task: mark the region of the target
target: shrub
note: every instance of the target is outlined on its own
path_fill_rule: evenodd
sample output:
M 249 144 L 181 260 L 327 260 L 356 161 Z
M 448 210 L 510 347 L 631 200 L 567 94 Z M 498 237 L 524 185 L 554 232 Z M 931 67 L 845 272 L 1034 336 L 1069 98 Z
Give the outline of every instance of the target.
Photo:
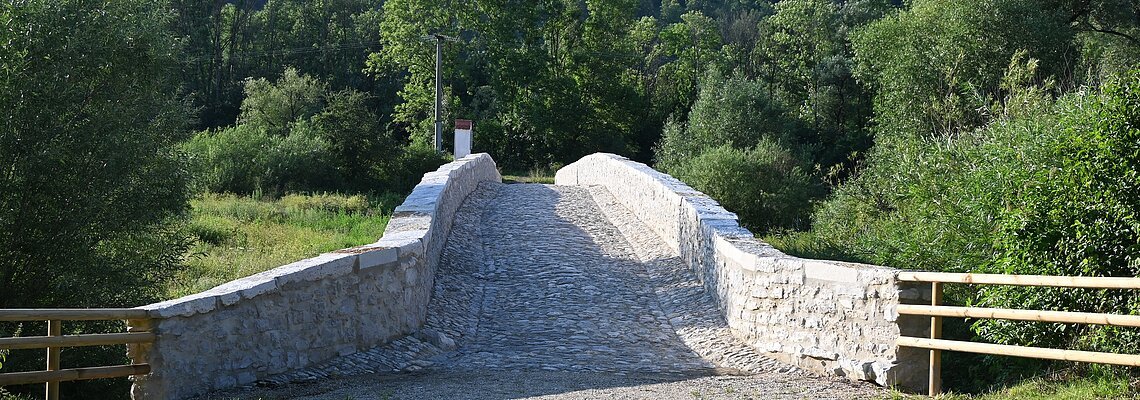
M 440 166 L 450 161 L 446 155 L 440 154 L 428 145 L 413 143 L 404 147 L 403 151 L 398 160 L 389 170 L 385 171 L 384 180 L 388 185 L 387 190 L 399 193 L 410 192 L 421 179 L 423 175 L 436 169 Z
M 273 194 L 298 191 L 323 191 L 336 190 L 344 187 L 344 178 L 337 170 L 337 158 L 332 146 L 310 122 L 302 121 L 297 124 L 286 137 L 272 137 L 267 166 L 266 182 L 264 189 L 271 190 Z
M 331 161 L 333 157 L 329 144 L 320 138 L 307 122 L 298 125 L 286 136 L 273 136 L 261 129 L 248 125 L 240 125 L 215 131 L 200 132 L 185 144 L 184 148 L 190 156 L 195 178 L 195 185 L 201 190 L 222 193 L 249 194 L 258 193 L 279 194 L 287 191 L 310 190 L 329 190 L 338 188 L 341 181 Z
M 1051 139 L 1039 150 L 1045 162 L 1034 170 L 1017 198 L 1016 206 L 1007 208 L 997 229 L 995 241 L 999 256 L 987 269 L 999 273 L 1133 277 L 1140 275 L 1140 69 L 1106 83 L 1099 94 L 1072 97 L 1063 102 L 1058 110 L 1059 120 Z M 1044 290 L 998 288 L 983 289 L 980 296 L 983 301 L 997 305 L 1129 314 L 1140 309 L 1140 297 L 1133 291 Z M 1085 346 L 1128 352 L 1140 350 L 1140 337 L 1135 330 L 1096 328 L 1075 328 L 1057 324 L 1034 325 L 985 322 L 977 325 L 980 334 L 992 340 L 1008 343 L 1069 344 L 1080 339 Z M 1081 337 L 1091 329 L 1095 337 Z
M 814 182 L 789 150 L 768 139 L 763 139 L 755 147 L 746 150 L 736 149 L 726 145 L 713 148 L 685 163 L 676 171 L 677 177 L 720 202 L 724 207 L 737 213 L 743 226 L 761 234 L 776 229 L 798 229 L 807 227 L 813 202 L 822 192 L 822 187 Z
M 658 168 L 677 177 L 718 201 L 727 209 L 738 214 L 743 225 L 759 233 L 778 230 L 807 228 L 813 201 L 824 193 L 794 147 L 798 143 L 796 122 L 784 119 L 782 108 L 769 97 L 761 84 L 738 76 L 725 79 L 715 74 L 702 82 L 699 96 L 685 124 L 671 118 L 666 124 L 662 140 L 655 150 Z
M 328 143 L 337 172 L 343 180 L 346 188 L 359 191 L 381 191 L 384 184 L 383 176 L 387 170 L 398 168 L 399 154 L 402 149 L 401 142 L 389 132 L 382 129 L 379 117 L 367 107 L 368 97 L 363 93 L 350 90 L 332 93 L 328 97 L 328 104 L 318 113 L 312 117 L 312 125 L 321 139 Z
M 662 140 L 657 147 L 656 154 L 657 165 L 664 170 L 671 173 L 675 167 L 713 147 L 728 145 L 740 149 L 752 148 L 765 138 L 779 142 L 787 146 L 797 143 L 796 133 L 798 129 L 794 121 L 786 120 L 781 106 L 769 97 L 763 84 L 737 75 L 726 79 L 716 73 L 701 81 L 700 93 L 689 114 L 689 119 L 685 124 L 671 118 L 666 124 Z
M 87 0 L 65 1 L 28 0 L 0 2 L 0 19 L 6 27 L 0 31 L 0 107 L 0 222 L 0 308 L 46 308 L 133 307 L 160 298 L 163 284 L 183 268 L 182 256 L 191 242 L 179 225 L 187 209 L 188 179 L 177 145 L 187 137 L 187 108 L 177 94 L 178 42 L 167 30 L 173 16 L 161 1 L 143 0 L 99 1 Z M 70 348 L 62 352 L 64 366 L 115 365 L 128 362 L 120 346 Z M 103 398 L 105 393 L 127 393 L 130 384 L 125 378 L 62 384 L 62 398 Z M 42 370 L 44 353 L 40 350 L 17 350 L 3 364 L 5 372 Z M 121 323 L 81 321 L 65 324 L 63 334 L 121 332 Z M 0 336 L 9 337 L 18 332 L 35 335 L 45 331 L 45 322 L 0 323 Z

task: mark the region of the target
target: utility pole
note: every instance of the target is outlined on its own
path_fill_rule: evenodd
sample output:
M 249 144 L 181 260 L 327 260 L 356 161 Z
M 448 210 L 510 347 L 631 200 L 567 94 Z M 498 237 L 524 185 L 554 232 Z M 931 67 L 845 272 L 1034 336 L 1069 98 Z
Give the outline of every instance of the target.
M 435 131 L 434 142 L 437 153 L 443 152 L 442 141 L 442 135 L 443 123 L 441 115 L 442 109 L 442 47 L 443 35 L 435 35 L 436 41 L 435 85 L 435 97 L 434 120 Z
M 444 40 L 453 41 L 458 41 L 457 39 L 445 36 L 439 33 L 422 37 L 426 40 L 435 40 L 436 46 L 435 77 L 435 96 L 434 119 L 434 143 L 437 153 L 443 153 L 442 135 L 443 130 L 442 109 L 442 94 L 443 90 L 442 77 L 442 45 Z

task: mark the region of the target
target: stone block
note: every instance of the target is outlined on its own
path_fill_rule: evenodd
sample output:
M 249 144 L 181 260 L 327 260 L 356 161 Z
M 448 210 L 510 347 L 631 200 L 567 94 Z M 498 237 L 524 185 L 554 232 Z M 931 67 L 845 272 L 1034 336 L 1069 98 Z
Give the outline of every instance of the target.
M 859 272 L 852 268 L 836 265 L 831 263 L 814 260 L 805 260 L 803 264 L 805 278 L 826 281 L 848 283 L 855 284 L 859 282 Z
M 385 229 L 384 234 L 407 231 L 424 230 L 428 230 L 432 227 L 433 220 L 430 214 L 419 212 L 402 212 L 400 213 L 394 213 Z
M 353 272 L 357 259 L 357 255 L 342 253 L 326 253 L 315 257 L 293 263 L 275 270 L 281 272 L 276 278 L 279 288 L 292 283 L 317 281 L 321 279 L 342 276 Z
M 417 257 L 423 255 L 425 250 L 424 245 L 424 241 L 428 231 L 426 230 L 413 231 L 397 232 L 391 235 L 386 235 L 379 240 L 376 245 L 392 248 L 398 248 L 398 254 L 401 259 L 409 257 Z
M 206 313 L 215 310 L 219 304 L 219 300 L 216 293 L 206 292 L 202 292 L 175 299 L 143 306 L 136 308 L 147 310 L 149 315 L 153 318 L 166 318 L 191 316 L 195 314 Z
M 399 254 L 399 247 L 385 247 L 379 246 L 368 251 L 358 254 L 359 270 L 371 269 L 370 268 L 381 266 L 393 265 L 397 262 Z

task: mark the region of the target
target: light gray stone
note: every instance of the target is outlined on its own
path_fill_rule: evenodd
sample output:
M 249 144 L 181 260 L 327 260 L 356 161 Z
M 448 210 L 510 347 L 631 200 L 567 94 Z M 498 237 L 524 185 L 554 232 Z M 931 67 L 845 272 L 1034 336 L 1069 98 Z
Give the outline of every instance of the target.
M 415 231 L 410 231 L 396 232 L 390 235 L 385 235 L 376 245 L 399 249 L 398 252 L 400 258 L 414 257 L 423 255 L 425 250 L 424 241 L 427 236 L 428 230 L 419 230 Z
M 281 287 L 292 283 L 316 281 L 321 279 L 338 277 L 352 273 L 357 258 L 356 254 L 336 253 L 326 253 L 318 256 L 288 265 L 281 270 L 282 274 L 276 277 L 277 285 Z
M 219 300 L 216 293 L 206 292 L 194 294 L 175 299 L 149 305 L 139 307 L 137 308 L 147 310 L 151 318 L 166 318 L 188 316 L 212 311 L 218 307 Z
M 380 266 L 385 266 L 394 264 L 398 260 L 399 252 L 399 247 L 391 247 L 378 246 L 358 254 L 359 269 L 363 270 Z

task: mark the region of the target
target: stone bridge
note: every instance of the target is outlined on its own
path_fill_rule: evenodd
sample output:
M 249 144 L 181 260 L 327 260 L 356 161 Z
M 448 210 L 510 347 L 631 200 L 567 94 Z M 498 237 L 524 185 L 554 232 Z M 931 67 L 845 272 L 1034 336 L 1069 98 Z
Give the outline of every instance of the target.
M 364 374 L 420 371 L 388 379 L 393 386 L 402 381 L 453 382 L 441 392 L 410 392 L 423 397 L 479 391 L 479 382 L 506 375 L 526 377 L 518 391 L 488 398 L 515 398 L 531 389 L 545 395 L 634 384 L 690 379 L 695 376 L 757 376 L 761 397 L 871 397 L 883 394 L 872 384 L 844 384 L 847 380 L 924 389 L 927 353 L 895 346 L 899 334 L 921 335 L 927 321 L 901 319 L 893 309 L 901 302 L 919 302 L 930 293 L 897 283 L 895 269 L 791 257 L 757 240 L 717 203 L 673 178 L 619 156 L 595 153 L 558 171 L 555 185 L 503 184 L 493 160 L 484 153 L 462 158 L 428 174 L 395 212 L 382 238 L 373 244 L 328 253 L 234 281 L 202 293 L 147 306 L 157 338 L 155 344 L 130 348 L 131 358 L 152 364 L 152 374 L 134 380 L 134 398 L 182 399 L 237 387 L 271 387 Z M 380 377 L 361 391 L 324 386 L 334 399 L 385 390 Z M 549 381 L 562 379 L 571 383 L 560 387 Z M 457 384 L 451 378 L 471 377 Z

